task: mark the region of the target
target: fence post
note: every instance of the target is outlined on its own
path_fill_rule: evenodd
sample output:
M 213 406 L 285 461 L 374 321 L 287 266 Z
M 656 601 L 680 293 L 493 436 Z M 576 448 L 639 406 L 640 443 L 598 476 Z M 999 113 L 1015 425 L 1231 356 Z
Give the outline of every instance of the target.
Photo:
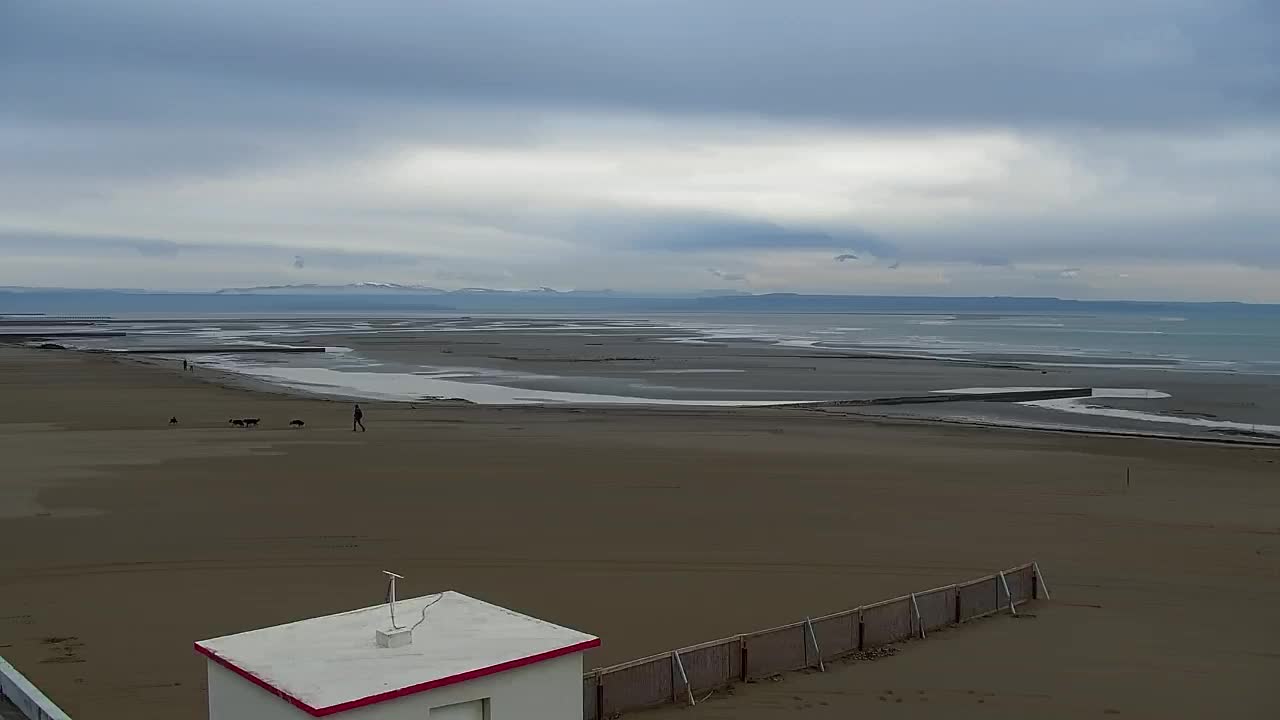
M 926 638 L 926 634 L 922 617 L 918 604 L 915 593 L 910 596 L 921 640 Z
M 740 678 L 743 683 L 747 682 L 749 678 L 749 657 L 746 636 L 740 636 Z
M 851 618 L 850 627 L 850 645 L 851 651 L 856 651 L 859 649 L 860 641 L 859 625 L 858 621 L 861 615 L 860 608 L 855 610 L 850 611 L 850 616 L 855 612 L 859 613 L 857 618 Z
M 604 672 L 597 676 L 596 697 L 596 717 L 592 720 L 602 720 L 607 716 L 605 712 L 604 703 L 605 694 L 604 687 Z
M 857 648 L 859 652 L 864 651 L 865 635 L 864 617 L 861 607 L 858 610 L 858 620 L 857 631 L 858 635 L 857 640 Z
M 689 682 L 679 655 L 679 651 L 672 651 L 673 663 L 673 670 L 678 669 L 680 678 L 684 684 L 687 694 L 690 707 L 696 705 Z M 678 702 L 678 691 L 673 681 L 673 703 Z
M 1002 570 L 999 574 L 999 578 L 1004 589 L 1008 600 L 1010 610 L 1012 615 L 1016 616 L 1017 614 L 1015 603 L 1005 575 Z
M 1045 584 L 1037 562 L 1033 561 L 1033 587 L 1039 586 L 1040 589 L 1043 590 L 1046 601 L 1051 599 L 1049 590 Z
M 822 659 L 821 652 L 810 618 L 806 618 L 805 627 L 807 631 L 808 639 L 812 641 L 813 646 L 818 662 L 818 666 L 821 672 L 825 672 L 825 665 Z

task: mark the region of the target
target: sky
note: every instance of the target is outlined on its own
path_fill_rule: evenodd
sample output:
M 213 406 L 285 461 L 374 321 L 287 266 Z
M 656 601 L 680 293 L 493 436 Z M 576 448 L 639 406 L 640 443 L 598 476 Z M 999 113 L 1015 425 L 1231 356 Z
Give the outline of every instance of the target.
M 1270 0 L 904 0 L 892 3 L 857 0 L 375 0 L 347 1 L 0 0 L 0 285 L 200 289 L 300 283 L 399 282 L 446 288 L 470 287 L 942 295 L 1021 295 L 1093 298 L 1280 301 L 1280 4 Z

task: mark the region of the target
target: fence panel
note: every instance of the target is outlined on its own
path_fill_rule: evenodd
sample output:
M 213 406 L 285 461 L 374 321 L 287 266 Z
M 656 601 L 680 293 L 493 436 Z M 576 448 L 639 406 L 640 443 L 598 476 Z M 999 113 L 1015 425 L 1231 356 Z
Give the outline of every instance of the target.
M 859 610 L 855 609 L 812 620 L 813 631 L 823 660 L 828 661 L 858 649 L 858 624 Z
M 1004 572 L 1015 604 L 1020 604 L 1032 599 L 1034 576 L 1034 569 L 1030 564 Z
M 998 595 L 1003 592 L 999 585 L 999 577 L 992 576 L 957 586 L 959 613 L 959 617 L 962 622 L 997 611 L 998 607 Z
M 1010 594 L 1016 605 L 1032 599 L 1035 588 L 1035 571 L 1032 563 L 1005 571 L 1003 583 L 998 575 L 917 593 L 914 598 L 907 596 L 822 617 L 811 622 L 813 637 L 809 635 L 810 625 L 803 622 L 696 646 L 678 652 L 691 691 L 696 693 L 720 688 L 742 677 L 761 678 L 816 665 L 818 658 L 812 649 L 816 641 L 822 660 L 830 660 L 859 649 L 879 647 L 916 636 L 922 628 L 927 631 L 1008 609 Z M 602 720 L 615 714 L 671 703 L 674 693 L 684 694 L 684 683 L 677 681 L 671 654 L 651 657 L 584 675 L 583 693 L 584 720 Z M 743 669 L 744 651 L 747 667 Z
M 680 659 L 689 682 L 690 689 L 695 692 L 715 689 L 726 685 L 738 679 L 740 674 L 740 639 L 732 638 L 698 646 L 689 650 L 679 651 Z
M 748 666 L 748 678 L 765 677 L 784 672 L 806 667 L 806 649 L 809 644 L 803 622 L 743 637 L 747 650 Z
M 599 708 L 597 706 L 597 688 L 599 684 L 599 676 L 595 673 L 584 676 L 583 682 L 583 720 L 600 720 Z
M 956 586 L 949 586 L 916 594 L 916 600 L 920 613 L 920 620 L 914 628 L 918 629 L 921 624 L 926 632 L 955 623 L 957 595 Z
M 863 636 L 863 648 L 872 648 L 890 644 L 909 638 L 913 633 L 913 611 L 910 596 L 898 598 L 862 608 Z
M 608 717 L 618 713 L 646 708 L 671 702 L 673 695 L 673 677 L 672 658 L 668 655 L 602 671 L 599 680 L 604 687 L 604 706 L 601 710 L 602 716 Z

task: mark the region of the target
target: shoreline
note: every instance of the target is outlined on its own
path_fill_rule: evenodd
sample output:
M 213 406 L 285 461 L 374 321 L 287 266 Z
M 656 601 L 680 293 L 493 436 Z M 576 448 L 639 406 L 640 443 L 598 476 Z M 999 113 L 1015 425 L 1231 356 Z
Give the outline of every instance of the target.
M 148 355 L 87 353 L 116 362 L 139 366 L 196 379 L 216 386 L 286 397 L 332 402 L 358 402 L 407 407 L 485 407 L 489 408 L 559 410 L 575 413 L 597 411 L 618 412 L 679 408 L 694 412 L 775 411 L 814 412 L 851 418 L 863 418 L 908 424 L 930 424 L 964 426 L 998 430 L 1104 437 L 1128 438 L 1247 447 L 1272 447 L 1280 445 L 1280 437 L 1263 435 L 1239 437 L 1170 433 L 1077 425 L 1006 421 L 995 418 L 968 418 L 922 415 L 876 413 L 871 408 L 886 407 L 882 403 L 857 401 L 825 401 L 752 405 L 716 405 L 645 403 L 527 403 L 493 404 L 454 399 L 397 400 L 342 393 L 340 387 L 330 394 L 283 384 L 227 369 L 200 366 L 196 373 L 183 374 L 178 367 L 170 368 L 163 359 Z M 941 405 L 963 401 L 955 399 L 930 403 Z M 868 408 L 864 411 L 843 409 L 846 407 Z M 82 353 L 87 351 L 69 349 L 61 352 Z
M 938 417 L 912 417 L 900 415 L 879 415 L 867 413 L 831 413 L 852 417 L 901 422 L 906 425 L 914 423 L 962 426 L 998 430 L 1032 432 L 1104 438 L 1108 437 L 1153 440 L 1195 444 L 1220 445 L 1259 448 L 1280 447 L 1280 436 L 1273 440 L 1264 438 L 1253 439 L 1167 434 L 1160 433 L 1045 425 L 1001 423 L 997 421 Z

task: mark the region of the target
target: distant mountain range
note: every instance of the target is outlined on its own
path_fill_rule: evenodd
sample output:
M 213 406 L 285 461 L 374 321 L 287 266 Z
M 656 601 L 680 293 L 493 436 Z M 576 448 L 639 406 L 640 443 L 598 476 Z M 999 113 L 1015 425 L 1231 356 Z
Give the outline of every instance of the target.
M 437 295 L 446 294 L 448 291 L 433 287 L 376 282 L 362 282 L 345 285 L 330 285 L 308 284 L 265 286 L 242 288 L 229 288 L 216 291 L 216 295 L 278 295 L 297 294 L 320 295 L 363 294 L 418 294 Z
M 505 290 L 486 288 L 442 289 L 424 286 L 366 282 L 347 285 L 290 285 L 225 289 L 211 292 L 151 292 L 139 290 L 91 290 L 0 287 L 0 314 L 43 313 L 54 315 L 107 315 L 144 314 L 153 316 L 316 313 L 583 313 L 606 312 L 633 313 L 871 313 L 924 314 L 982 313 L 1154 313 L 1176 315 L 1199 313 L 1236 313 L 1280 315 L 1280 305 L 1253 305 L 1241 303 L 1203 303 L 1067 300 L 1048 297 L 949 297 L 797 294 L 793 293 L 749 294 L 738 291 L 709 290 L 682 294 L 639 293 L 607 290 Z
M 377 282 L 362 282 L 342 285 L 301 284 L 236 288 L 229 288 L 216 291 L 216 295 L 431 295 L 435 296 L 474 295 L 539 296 L 612 297 L 624 296 L 635 298 L 680 298 L 705 297 L 746 294 L 740 291 L 719 289 L 677 293 L 620 293 L 608 289 L 563 291 L 548 287 L 541 287 L 533 289 L 499 289 L 480 287 L 471 287 L 454 290 L 446 290 L 430 286 Z

